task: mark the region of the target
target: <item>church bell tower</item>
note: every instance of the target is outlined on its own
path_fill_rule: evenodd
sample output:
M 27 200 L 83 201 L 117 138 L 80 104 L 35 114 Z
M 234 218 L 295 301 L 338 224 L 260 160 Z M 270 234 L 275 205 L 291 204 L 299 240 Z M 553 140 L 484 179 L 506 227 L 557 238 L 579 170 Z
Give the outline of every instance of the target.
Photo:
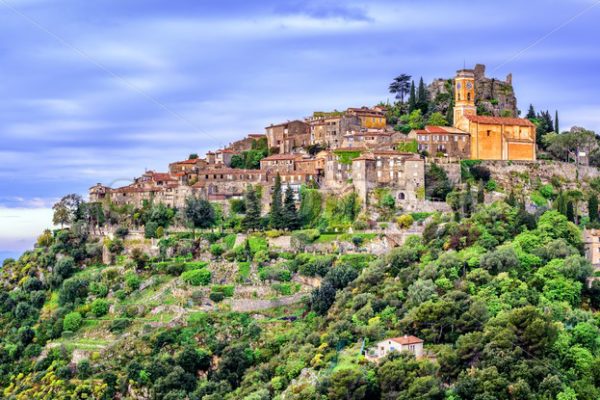
M 468 123 L 465 117 L 467 115 L 476 115 L 475 98 L 475 79 L 474 70 L 468 69 L 457 70 L 454 86 L 455 98 L 454 115 L 454 127 L 463 130 L 468 130 Z

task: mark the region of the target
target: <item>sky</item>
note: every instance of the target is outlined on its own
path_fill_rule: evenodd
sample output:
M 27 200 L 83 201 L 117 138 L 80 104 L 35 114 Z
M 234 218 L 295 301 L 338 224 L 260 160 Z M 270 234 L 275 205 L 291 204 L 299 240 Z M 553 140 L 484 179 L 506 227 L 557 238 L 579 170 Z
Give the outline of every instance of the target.
M 0 0 L 0 259 L 27 249 L 43 228 L 51 226 L 51 204 L 67 193 L 85 194 L 92 184 L 123 185 L 146 169 L 165 170 L 170 162 L 225 145 L 247 134 L 262 132 L 268 124 L 308 116 L 314 111 L 369 105 L 392 98 L 386 90 L 392 78 L 404 72 L 429 82 L 438 77 L 452 77 L 457 69 L 486 63 L 488 76 L 503 78 L 511 71 L 520 109 L 525 113 L 530 102 L 538 109 L 558 110 L 562 130 L 576 124 L 600 132 L 599 72 L 600 0 L 456 1 L 429 0 L 311 1 L 281 0 L 250 1 L 236 0 L 106 0 L 93 2 L 73 0 Z

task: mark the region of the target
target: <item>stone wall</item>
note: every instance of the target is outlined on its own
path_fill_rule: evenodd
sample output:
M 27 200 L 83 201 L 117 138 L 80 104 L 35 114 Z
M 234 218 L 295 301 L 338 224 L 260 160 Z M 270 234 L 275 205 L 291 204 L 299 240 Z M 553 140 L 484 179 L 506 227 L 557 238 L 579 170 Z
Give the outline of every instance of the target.
M 545 183 L 549 183 L 553 177 L 557 177 L 562 180 L 568 182 L 565 188 L 575 187 L 578 179 L 584 185 L 591 180 L 600 176 L 600 170 L 594 167 L 582 166 L 578 168 L 573 164 L 556 161 L 539 160 L 532 162 L 496 161 L 485 161 L 481 164 L 490 169 L 493 179 L 500 183 L 502 187 L 508 188 L 519 182 L 527 185 L 534 184 L 538 179 Z
M 274 299 L 265 300 L 259 299 L 254 300 L 250 299 L 231 299 L 227 301 L 230 305 L 232 311 L 239 312 L 247 312 L 258 311 L 268 309 L 295 304 L 301 302 L 306 293 L 297 293 L 296 295 L 281 297 Z

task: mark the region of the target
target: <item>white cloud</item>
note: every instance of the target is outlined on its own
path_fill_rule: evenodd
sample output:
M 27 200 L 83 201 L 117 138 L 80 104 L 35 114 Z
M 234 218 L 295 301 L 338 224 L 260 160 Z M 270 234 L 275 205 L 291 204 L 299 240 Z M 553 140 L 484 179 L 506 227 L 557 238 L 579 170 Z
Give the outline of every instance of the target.
M 52 220 L 52 208 L 8 208 L 0 206 L 0 237 L 0 249 L 4 250 L 19 251 L 23 251 L 32 247 L 37 237 L 45 230 L 53 227 Z

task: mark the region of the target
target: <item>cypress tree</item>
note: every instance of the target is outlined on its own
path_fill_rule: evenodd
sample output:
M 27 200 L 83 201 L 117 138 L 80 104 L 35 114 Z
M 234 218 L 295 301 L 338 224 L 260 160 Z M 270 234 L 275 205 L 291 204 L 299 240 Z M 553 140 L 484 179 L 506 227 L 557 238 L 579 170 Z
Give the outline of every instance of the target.
M 556 199 L 555 207 L 557 211 L 566 216 L 567 216 L 567 210 L 568 206 L 565 194 L 561 191 L 558 195 Z
M 417 101 L 417 108 L 421 109 L 422 113 L 426 114 L 428 110 L 428 93 L 426 88 L 424 84 L 423 78 L 421 76 L 419 83 Z
M 506 203 L 511 206 L 514 207 L 516 206 L 517 202 L 516 197 L 514 191 L 511 190 L 507 199 L 506 198 Z
M 575 222 L 575 215 L 573 203 L 572 201 L 568 201 L 566 207 L 566 216 L 569 221 L 574 222 Z
M 269 223 L 272 229 L 281 229 L 285 227 L 285 223 L 284 219 L 282 203 L 281 176 L 280 178 L 279 172 L 276 176 L 272 195 L 271 208 L 269 216 Z
M 485 200 L 485 197 L 483 180 L 480 180 L 479 183 L 477 196 L 477 200 L 478 204 L 484 204 Z
M 244 229 L 249 230 L 255 230 L 260 228 L 261 224 L 261 210 L 260 201 L 258 197 L 255 189 L 249 184 L 246 191 L 245 199 L 246 203 L 246 214 L 242 221 L 242 225 Z
M 409 113 L 413 111 L 417 108 L 417 103 L 415 87 L 414 81 L 411 81 L 408 103 L 409 107 Z
M 467 183 L 466 191 L 465 192 L 463 196 L 463 212 L 466 217 L 470 217 L 472 212 L 473 206 L 473 200 L 471 191 L 471 187 L 470 183 Z
M 293 189 L 292 189 L 288 183 L 285 193 L 284 205 L 283 214 L 286 229 L 292 230 L 297 229 L 299 225 L 299 220 L 298 213 L 296 207 Z
M 560 133 L 559 128 L 559 121 L 558 112 L 556 109 L 555 113 L 554 126 L 554 130 L 557 134 Z
M 598 221 L 598 198 L 595 192 L 589 196 L 588 201 L 588 210 L 589 218 L 590 222 L 594 222 Z

